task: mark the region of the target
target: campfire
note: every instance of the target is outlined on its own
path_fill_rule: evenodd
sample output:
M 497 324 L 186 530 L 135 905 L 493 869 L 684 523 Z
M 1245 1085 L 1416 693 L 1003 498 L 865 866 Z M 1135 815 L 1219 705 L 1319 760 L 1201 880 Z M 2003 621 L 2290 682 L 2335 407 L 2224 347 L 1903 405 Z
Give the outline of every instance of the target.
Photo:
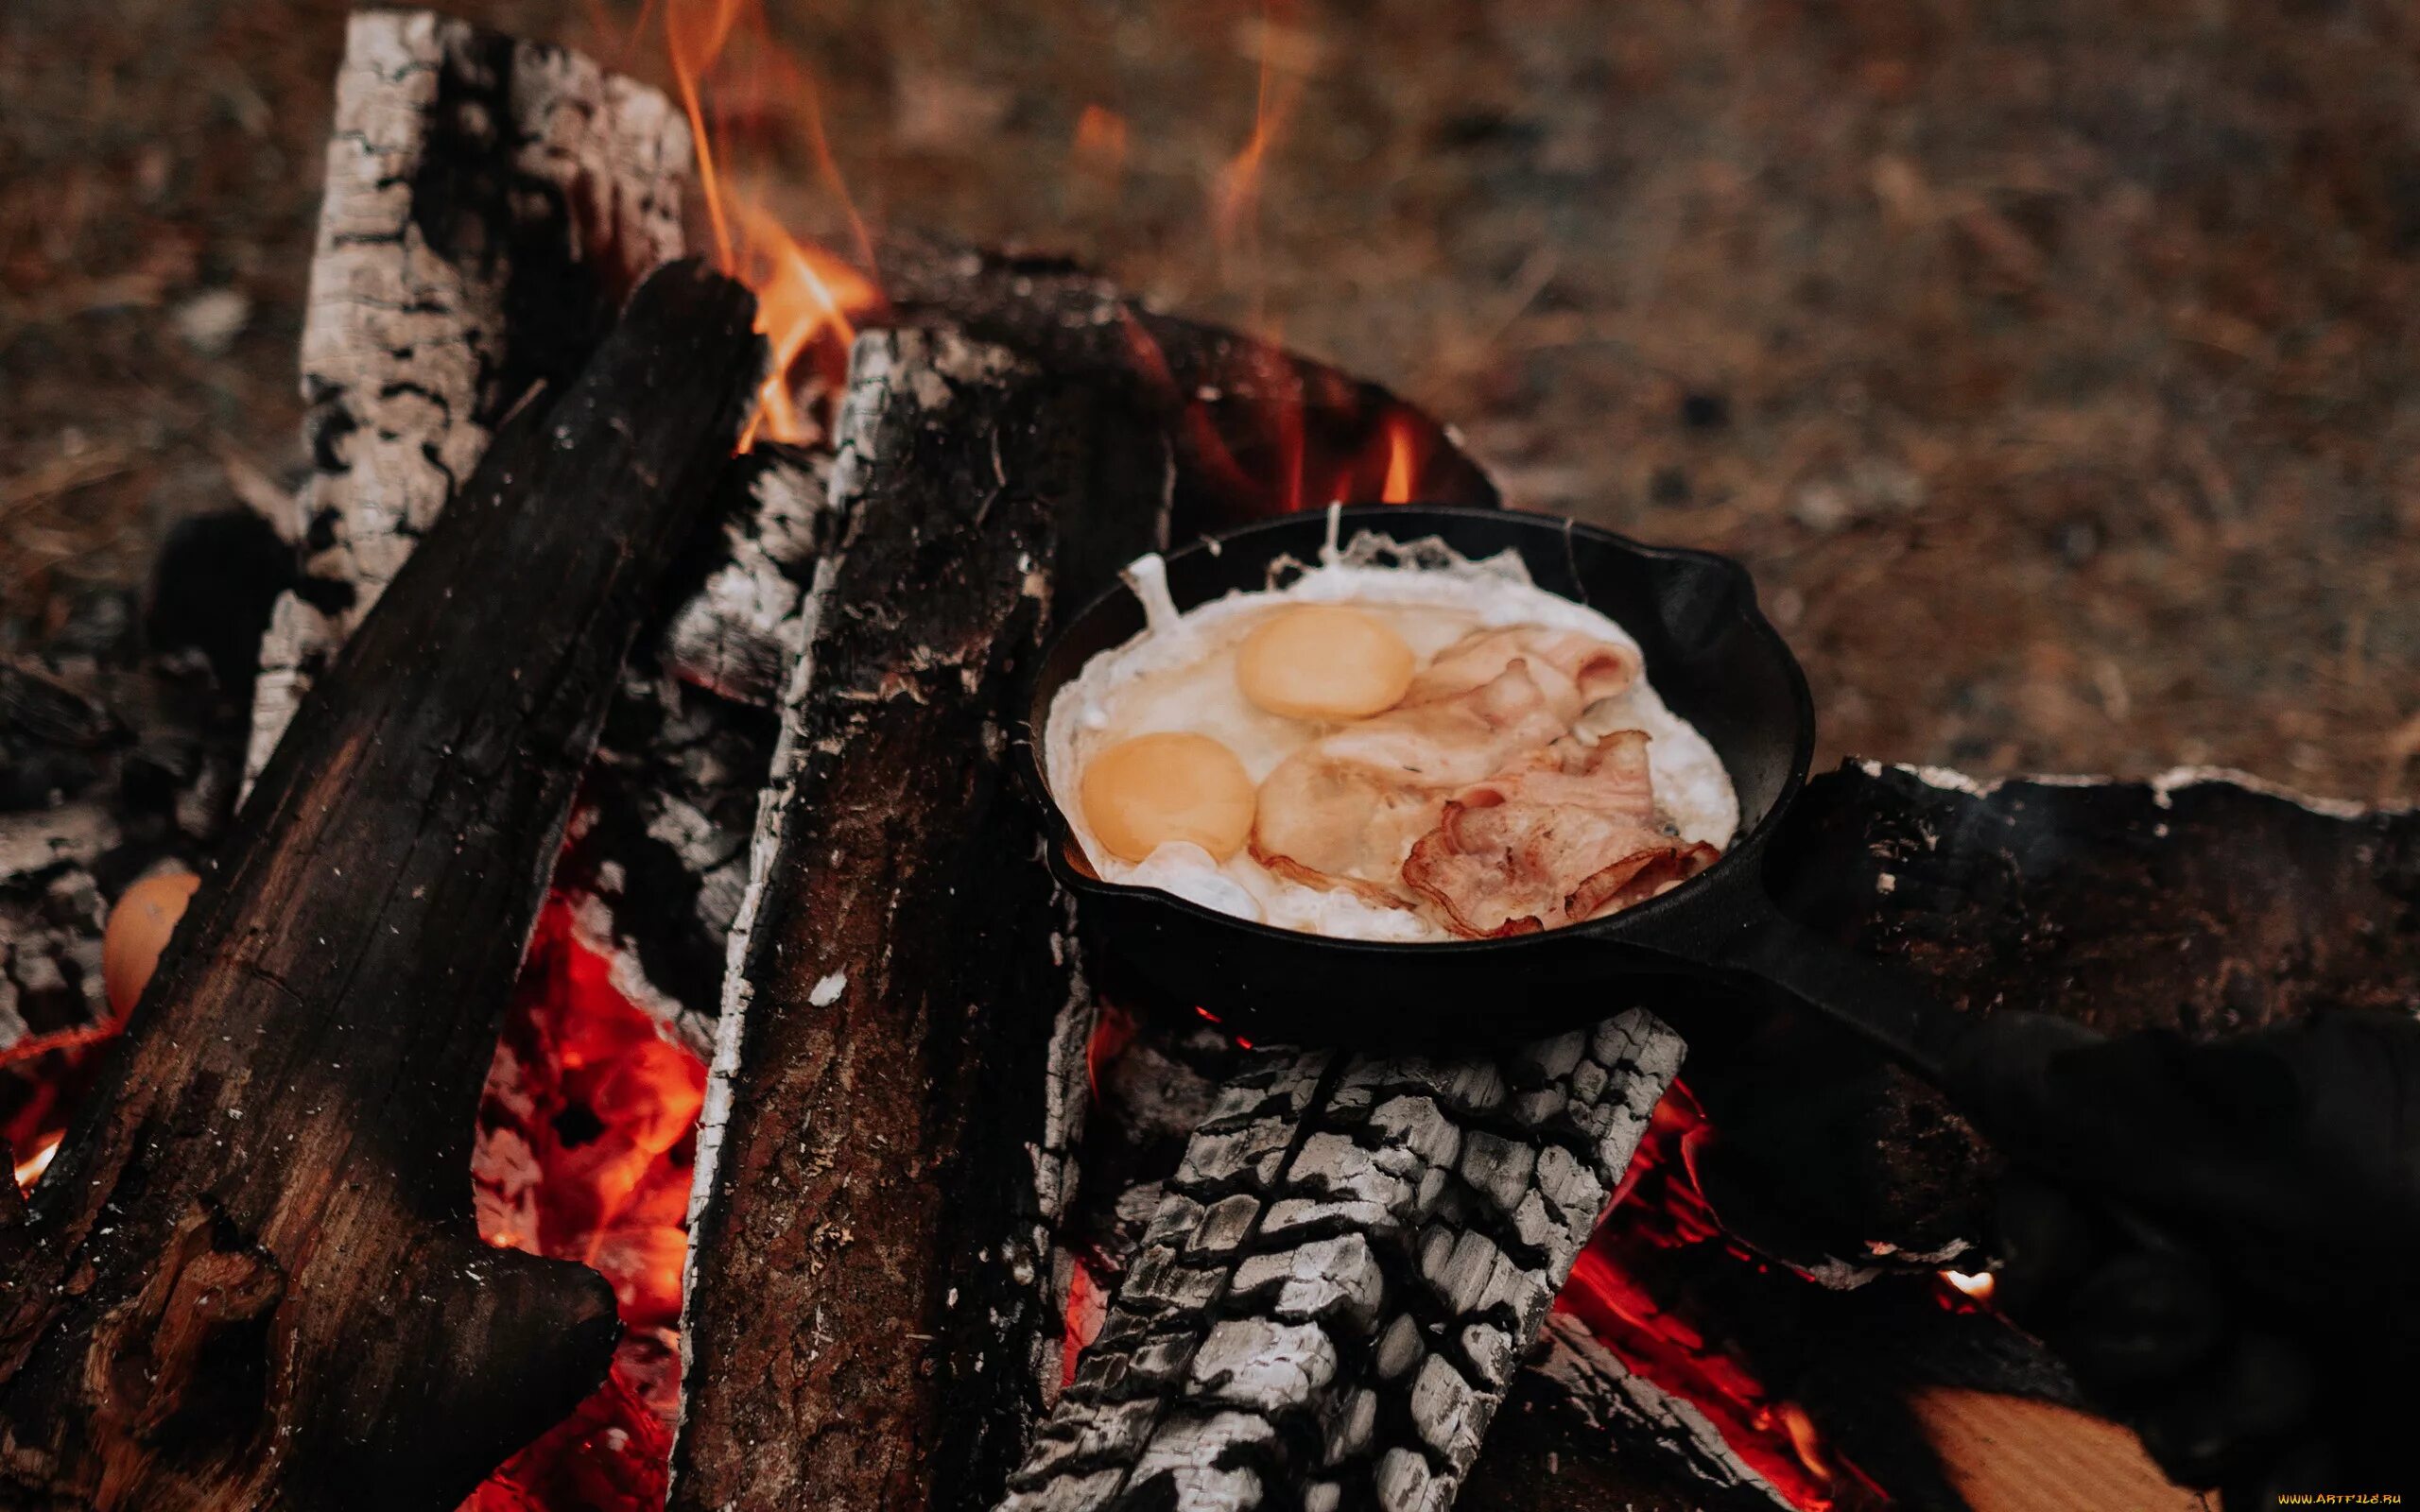
M 1486 470 L 1416 405 L 1266 339 L 1155 310 L 1069 262 L 864 232 L 837 249 L 794 235 L 746 191 L 714 94 L 738 8 L 666 6 L 668 95 L 566 52 L 414 11 L 354 17 L 337 98 L 303 360 L 315 472 L 286 522 L 301 566 L 229 615 L 264 624 L 243 730 L 202 721 L 172 771 L 113 754 L 121 793 L 0 816 L 5 1132 L 23 1193 L 0 1244 L 10 1275 L 0 1485 L 45 1504 L 546 1509 L 842 1506 L 1683 1505 L 1814 1509 L 1955 1504 L 1989 1479 L 1936 1444 L 1945 1392 L 2074 1403 L 2058 1367 L 1993 1312 L 1978 1201 L 1993 1160 L 1954 1114 L 1857 1046 L 1703 1001 L 1611 1003 L 1591 1029 L 1459 1058 L 1263 1045 L 1124 971 L 1035 860 L 1042 832 L 1010 775 L 1016 694 L 1045 634 L 1137 556 L 1206 532 L 1332 503 L 1498 505 Z M 2177 909 L 2252 872 L 2210 858 L 2249 845 L 2340 857 L 2327 904 L 2274 901 L 2261 948 L 2303 973 L 2247 1007 L 2240 974 L 2125 954 L 2166 917 L 2097 918 L 2100 973 L 2150 972 L 2173 1001 L 2279 1017 L 2351 966 L 2323 947 L 2339 901 L 2379 884 L 2357 820 L 2226 784 L 2109 788 L 2100 810 L 1876 765 L 1823 779 L 1793 843 L 1804 914 L 1830 935 L 1962 983 L 1968 1006 L 2026 990 L 2006 919 L 1958 891 L 1981 832 L 2056 824 L 2085 845 L 2157 803 L 2156 867 Z M 1789 1257 L 1707 1201 L 1692 1144 L 1790 1065 L 1872 1092 L 1819 1130 L 1841 1176 L 1806 1206 L 1833 1226 Z M 31 681 L 61 749 L 125 745 L 88 694 Z M 2052 918 L 2093 906 L 2009 860 L 2002 880 Z M 1243 224 L 1267 118 L 1226 183 L 1226 218 Z

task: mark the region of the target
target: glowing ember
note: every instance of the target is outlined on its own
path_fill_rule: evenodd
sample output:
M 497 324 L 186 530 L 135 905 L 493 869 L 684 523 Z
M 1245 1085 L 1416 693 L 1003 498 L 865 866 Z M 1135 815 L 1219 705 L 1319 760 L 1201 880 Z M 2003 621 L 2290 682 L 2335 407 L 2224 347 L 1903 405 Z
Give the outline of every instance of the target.
M 61 1133 L 54 1132 L 45 1137 L 26 1158 L 15 1161 L 13 1171 L 15 1182 L 22 1193 L 29 1193 L 55 1158 L 62 1137 Z
M 1940 1273 L 1944 1280 L 1964 1297 L 1978 1302 L 1989 1302 L 1993 1297 L 1996 1286 L 1995 1277 L 1989 1272 L 1968 1273 L 1945 1269 Z
M 575 1416 L 515 1456 L 465 1505 L 465 1512 L 551 1512 L 661 1506 L 678 1390 L 678 1325 L 696 1117 L 702 1102 L 706 1068 L 611 986 L 609 962 L 576 941 L 569 903 L 551 898 L 540 918 L 483 1096 L 472 1169 L 481 1236 L 492 1244 L 579 1262 L 597 1269 L 613 1284 L 626 1332 L 610 1380 Z
M 1772 1394 L 1739 1355 L 1667 1300 L 1643 1278 L 1658 1260 L 1685 1253 L 1687 1265 L 1764 1264 L 1727 1235 L 1690 1178 L 1681 1157 L 1682 1139 L 1705 1121 L 1685 1088 L 1677 1084 L 1658 1107 L 1620 1189 L 1556 1305 L 1584 1322 L 1598 1338 L 1647 1381 L 1699 1406 L 1732 1449 L 1797 1507 L 1805 1509 L 1881 1505 L 1888 1502 L 1876 1485 L 1824 1446 L 1819 1427 L 1802 1405 Z

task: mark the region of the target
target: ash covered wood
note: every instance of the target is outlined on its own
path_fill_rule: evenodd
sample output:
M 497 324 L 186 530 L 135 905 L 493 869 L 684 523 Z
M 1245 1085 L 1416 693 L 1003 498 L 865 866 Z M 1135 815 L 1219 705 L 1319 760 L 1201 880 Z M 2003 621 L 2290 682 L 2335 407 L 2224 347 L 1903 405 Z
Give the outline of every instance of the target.
M 1475 1461 L 1489 1422 L 1681 1060 L 1681 1040 L 1653 1017 L 1636 1009 L 1597 1026 L 1495 1056 L 1455 1061 L 1291 1051 L 1264 1052 L 1228 1082 L 1193 1137 L 1075 1379 L 1014 1480 L 1003 1512 L 1063 1512 L 1137 1504 L 1225 1509 L 1275 1505 L 1445 1508 Z
M 738 931 L 700 1136 L 683 1413 L 670 1505 L 683 1509 L 963 1505 L 997 1489 L 1037 1416 L 1059 1330 L 1052 1228 L 1063 1211 L 1091 1012 L 1063 904 L 1038 860 L 1035 816 L 1009 781 L 1007 742 L 1020 669 L 1038 647 L 1054 597 L 1098 591 L 1100 573 L 1160 541 L 1169 481 L 1165 440 L 1120 402 L 948 333 L 876 332 L 858 338 L 840 417 L 831 496 L 845 531 L 809 597 L 810 648 L 786 703 L 776 782 Z
M 725 524 L 675 578 L 682 588 L 667 622 L 654 633 L 654 655 L 634 658 L 608 718 L 555 883 L 570 898 L 583 942 L 609 959 L 616 989 L 652 1014 L 702 1057 L 710 1055 L 731 931 L 748 885 L 752 835 L 774 759 L 779 720 L 771 707 L 804 654 L 816 563 L 838 528 L 825 495 L 829 458 L 775 444 L 761 444 L 733 463 L 714 513 Z
M 652 279 L 569 394 L 509 421 L 478 472 L 299 713 L 21 1224 L 0 1238 L 0 1499 L 12 1504 L 199 1508 L 451 1508 L 508 1452 L 566 1411 L 601 1379 L 617 1332 L 612 1293 L 592 1272 L 480 1243 L 465 1178 L 473 1118 L 514 973 L 620 661 L 732 448 L 764 358 L 745 290 L 684 266 Z
M 579 370 L 642 274 L 681 253 L 682 182 L 692 159 L 687 123 L 661 94 L 607 73 L 576 52 L 512 40 L 429 11 L 368 11 L 351 18 L 338 81 L 301 354 L 314 474 L 298 504 L 297 530 L 307 550 L 306 587 L 280 602 L 263 644 L 249 772 L 261 770 L 317 665 L 367 611 L 478 462 L 500 418 L 535 381 L 563 382 Z
M 368 608 L 483 453 L 497 416 L 532 380 L 576 373 L 638 277 L 682 251 L 681 209 L 693 165 L 688 126 L 664 95 L 562 49 L 518 41 L 426 12 L 368 12 L 353 18 L 342 69 L 302 354 L 314 469 L 293 524 L 306 553 L 302 584 L 280 600 L 262 644 L 249 763 L 265 762 L 311 672 Z M 766 445 L 732 481 L 721 509 L 728 521 L 666 584 L 676 604 L 651 620 L 651 638 L 616 697 L 559 880 L 573 896 L 584 938 L 612 960 L 617 988 L 702 1053 L 709 1042 L 727 933 L 745 878 L 745 841 L 774 740 L 769 708 L 801 642 L 797 608 L 824 534 L 819 458 Z
M 106 909 L 94 868 L 121 836 L 116 816 L 104 801 L 87 800 L 19 814 L 0 814 L 0 1054 L 43 1038 L 89 1032 L 109 1020 L 110 1010 L 103 982 L 101 943 Z

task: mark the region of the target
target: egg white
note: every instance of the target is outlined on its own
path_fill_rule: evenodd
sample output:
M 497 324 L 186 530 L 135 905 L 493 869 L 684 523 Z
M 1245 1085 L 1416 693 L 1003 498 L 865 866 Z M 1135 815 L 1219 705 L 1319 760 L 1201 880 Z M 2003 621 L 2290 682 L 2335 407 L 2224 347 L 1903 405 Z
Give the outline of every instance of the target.
M 1167 595 L 1163 563 L 1155 555 L 1137 559 L 1125 576 L 1146 608 L 1148 627 L 1131 642 L 1097 656 L 1053 697 L 1044 737 L 1046 780 L 1094 869 L 1106 880 L 1158 888 L 1231 915 L 1338 938 L 1412 942 L 1453 938 L 1416 911 L 1377 905 L 1348 892 L 1312 887 L 1272 875 L 1244 850 L 1222 864 L 1191 844 L 1165 844 L 1139 864 L 1121 861 L 1096 841 L 1077 799 L 1080 776 L 1095 753 L 1124 740 L 1161 731 L 1192 731 L 1219 740 L 1234 751 L 1255 785 L 1294 750 L 1338 727 L 1268 713 L 1245 698 L 1235 682 L 1236 652 L 1261 620 L 1294 603 L 1349 603 L 1386 622 L 1409 642 L 1420 665 L 1474 629 L 1526 626 L 1572 630 L 1636 651 L 1636 642 L 1619 625 L 1591 608 L 1538 589 L 1514 553 L 1473 563 L 1433 541 L 1404 544 L 1366 532 L 1341 552 L 1331 543 L 1319 563 L 1264 590 L 1235 593 L 1180 614 Z M 1739 822 L 1736 794 L 1717 753 L 1697 729 L 1671 713 L 1645 679 L 1592 708 L 1579 727 L 1591 736 L 1620 729 L 1644 730 L 1659 815 L 1685 839 L 1726 849 Z

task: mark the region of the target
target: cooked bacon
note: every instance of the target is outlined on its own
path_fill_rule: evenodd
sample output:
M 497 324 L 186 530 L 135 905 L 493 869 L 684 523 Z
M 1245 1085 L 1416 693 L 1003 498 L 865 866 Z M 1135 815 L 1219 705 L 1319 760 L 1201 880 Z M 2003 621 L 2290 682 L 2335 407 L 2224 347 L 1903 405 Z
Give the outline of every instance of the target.
M 1483 780 L 1519 753 L 1545 747 L 1565 729 L 1524 660 L 1514 659 L 1483 683 L 1414 706 L 1402 706 L 1314 741 L 1287 758 L 1262 782 L 1251 846 L 1253 855 L 1272 873 L 1310 885 L 1348 889 L 1376 902 L 1411 906 L 1400 881 L 1403 862 L 1415 838 L 1434 827 L 1448 795 Z
M 1587 706 L 1632 686 L 1641 672 L 1639 658 L 1630 648 L 1603 642 L 1580 632 L 1527 626 L 1474 631 L 1438 653 L 1427 667 L 1415 677 L 1402 702 L 1406 708 L 1456 696 L 1494 680 L 1516 659 L 1525 662 L 1559 719 L 1568 727 Z
M 1443 928 L 1467 938 L 1523 934 L 1580 921 L 1635 903 L 1706 868 L 1720 853 L 1704 843 L 1685 843 L 1656 828 L 1645 732 L 1625 730 L 1606 736 L 1590 748 L 1567 738 L 1526 757 L 1487 780 L 1458 792 L 1442 807 L 1437 825 L 1415 842 L 1401 869 L 1402 879 Z

